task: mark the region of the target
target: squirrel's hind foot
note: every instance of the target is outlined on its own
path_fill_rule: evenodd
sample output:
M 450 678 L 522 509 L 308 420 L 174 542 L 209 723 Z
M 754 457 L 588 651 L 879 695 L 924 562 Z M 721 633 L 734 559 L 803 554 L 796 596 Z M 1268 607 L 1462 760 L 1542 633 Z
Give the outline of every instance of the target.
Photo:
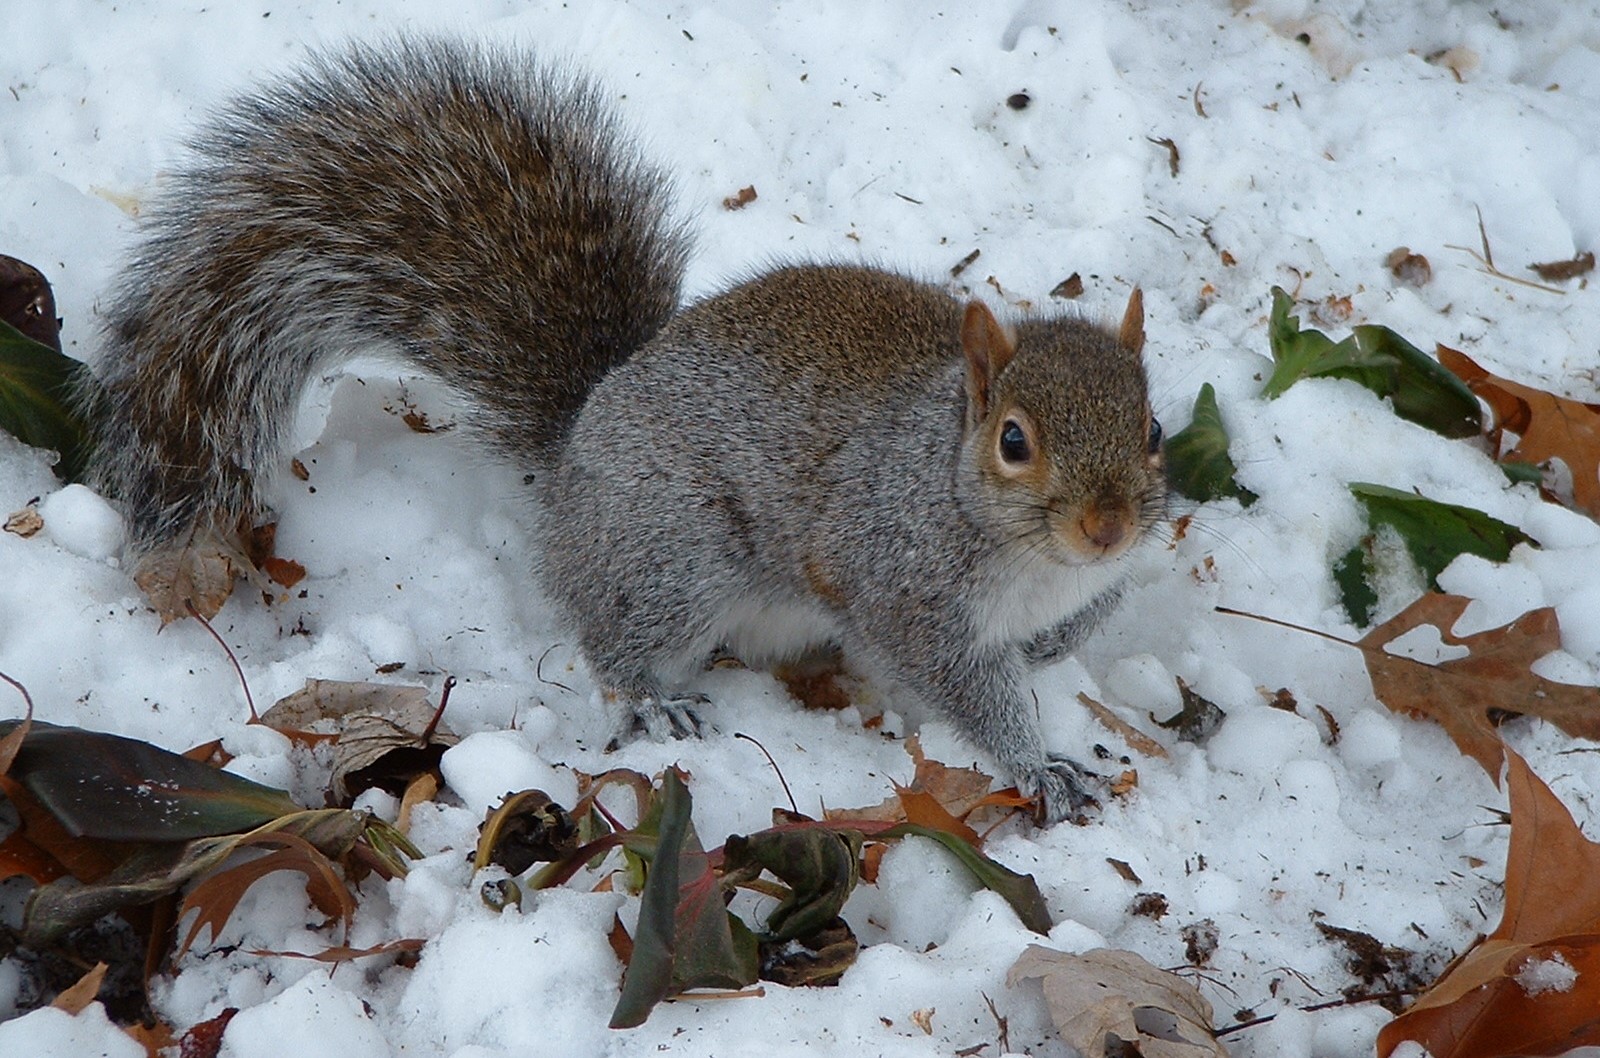
M 611 691 L 607 697 L 622 703 L 621 730 L 608 746 L 611 750 L 624 742 L 642 735 L 656 741 L 701 737 L 709 727 L 700 715 L 700 709 L 710 704 L 709 698 L 702 694 L 694 693 L 672 696 L 654 694 L 634 695 Z

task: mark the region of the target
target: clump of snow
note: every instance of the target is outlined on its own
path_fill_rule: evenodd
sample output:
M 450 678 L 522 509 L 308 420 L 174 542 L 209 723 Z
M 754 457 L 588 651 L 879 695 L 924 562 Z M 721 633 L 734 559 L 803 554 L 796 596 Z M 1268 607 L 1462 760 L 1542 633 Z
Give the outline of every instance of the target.
M 103 561 L 117 557 L 123 541 L 123 528 L 120 516 L 104 499 L 83 485 L 70 484 L 43 498 L 39 508 L 50 538 L 66 551 L 79 557 Z
M 1515 980 L 1528 996 L 1535 997 L 1549 993 L 1570 991 L 1579 978 L 1578 971 L 1556 950 L 1548 959 L 1529 959 L 1516 973 Z

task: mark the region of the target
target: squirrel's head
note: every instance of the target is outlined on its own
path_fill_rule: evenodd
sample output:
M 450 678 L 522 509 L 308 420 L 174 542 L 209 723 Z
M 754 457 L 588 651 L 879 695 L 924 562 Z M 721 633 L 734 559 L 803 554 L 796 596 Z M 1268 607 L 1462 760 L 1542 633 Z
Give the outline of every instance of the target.
M 1135 288 L 1117 334 L 1069 317 L 1033 321 L 1005 328 L 981 302 L 970 302 L 963 318 L 961 341 L 966 360 L 966 420 L 962 470 L 969 511 L 999 541 L 1025 543 L 1063 563 L 1078 564 L 1113 558 L 1127 551 L 1163 513 L 1166 492 L 1160 426 L 1152 415 L 1141 357 L 1144 340 L 1142 294 Z

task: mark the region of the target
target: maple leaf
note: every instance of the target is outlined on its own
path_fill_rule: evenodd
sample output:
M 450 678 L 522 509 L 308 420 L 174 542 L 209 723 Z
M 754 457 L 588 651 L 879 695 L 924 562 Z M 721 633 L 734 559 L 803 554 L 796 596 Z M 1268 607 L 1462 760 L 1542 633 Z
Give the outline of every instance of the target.
M 1504 456 L 1506 460 L 1540 463 L 1555 457 L 1565 463 L 1572 475 L 1575 505 L 1593 518 L 1600 519 L 1600 406 L 1569 399 L 1495 376 L 1461 352 L 1439 344 L 1437 351 L 1440 362 L 1465 382 L 1471 391 L 1490 405 L 1496 423 L 1487 436 L 1498 452 L 1502 433 L 1507 430 L 1519 436 L 1518 444 Z
M 823 818 L 831 822 L 880 822 L 892 824 L 911 822 L 954 833 L 976 846 L 980 843 L 969 825 L 972 816 L 984 809 L 998 808 L 1006 811 L 1030 803 L 1029 799 L 1010 791 L 990 791 L 993 778 L 977 768 L 952 767 L 926 756 L 917 737 L 907 737 L 904 747 L 914 762 L 913 780 L 905 786 L 894 784 L 895 794 L 878 805 L 852 809 L 828 809 Z
M 1547 607 L 1527 612 L 1509 624 L 1459 638 L 1451 631 L 1472 599 L 1446 594 L 1427 594 L 1353 644 L 1363 651 L 1376 696 L 1393 711 L 1427 716 L 1443 726 L 1462 753 L 1479 762 L 1498 785 L 1504 747 L 1490 714 L 1494 711 L 1530 714 L 1547 720 L 1571 736 L 1600 740 L 1600 689 L 1553 682 L 1530 671 L 1533 664 L 1562 645 L 1555 610 Z M 1446 645 L 1467 647 L 1469 655 L 1433 665 L 1386 652 L 1385 645 L 1423 624 L 1435 625 Z
M 1585 838 L 1562 803 L 1515 752 L 1507 749 L 1511 828 L 1505 880 L 1506 905 L 1499 926 L 1460 957 L 1429 990 L 1378 1034 L 1377 1058 L 1386 1058 L 1401 1042 L 1416 1041 L 1437 1058 L 1498 1058 L 1503 1055 L 1537 1056 L 1563 1054 L 1578 1047 L 1600 1044 L 1600 845 Z M 1568 979 L 1566 985 L 1544 986 L 1529 972 L 1541 965 Z

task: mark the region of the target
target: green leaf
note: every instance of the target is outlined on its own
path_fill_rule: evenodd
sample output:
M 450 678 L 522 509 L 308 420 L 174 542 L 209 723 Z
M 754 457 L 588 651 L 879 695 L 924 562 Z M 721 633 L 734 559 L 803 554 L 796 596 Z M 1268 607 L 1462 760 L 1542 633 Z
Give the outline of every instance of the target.
M 666 770 L 661 791 L 635 832 L 642 837 L 657 833 L 643 888 L 632 957 L 625 973 L 621 993 L 610 1023 L 614 1029 L 642 1025 L 656 1002 L 691 987 L 740 988 L 758 979 L 757 941 L 751 931 L 727 912 L 722 888 L 695 833 L 691 820 L 692 798 L 674 769 Z
M 85 368 L 81 363 L 23 335 L 11 325 L 0 321 L 0 427 L 27 444 L 60 452 L 60 459 L 55 468 L 57 475 L 68 482 L 80 480 L 88 450 L 88 434 L 84 424 L 71 409 L 70 396 Z
M 1436 577 L 1461 553 L 1473 554 L 1496 562 L 1507 561 L 1513 546 L 1535 542 L 1519 529 L 1472 508 L 1438 502 L 1388 487 L 1365 483 L 1352 483 L 1349 490 L 1366 506 L 1372 526 L 1388 525 L 1398 533 L 1431 587 L 1440 591 Z
M 1301 378 L 1328 377 L 1350 380 L 1391 401 L 1397 415 L 1451 438 L 1477 436 L 1481 431 L 1481 411 L 1476 398 L 1461 380 L 1387 326 L 1359 325 L 1343 341 L 1335 342 L 1318 330 L 1300 330 L 1298 317 L 1289 314 L 1294 302 L 1281 288 L 1274 287 L 1268 337 L 1276 367 L 1262 390 L 1262 396 L 1275 399 Z
M 1379 598 L 1370 583 L 1371 574 L 1370 557 L 1368 550 L 1370 537 L 1360 542 L 1338 560 L 1333 569 L 1333 575 L 1340 592 L 1341 603 L 1347 615 L 1355 626 L 1362 627 L 1370 626 Z
M 245 831 L 302 809 L 287 794 L 141 741 L 101 732 L 34 722 L 8 773 L 48 810 L 71 836 L 123 842 L 172 842 Z M 15 725 L 15 721 L 0 722 L 0 738 Z
M 1025 927 L 1042 935 L 1047 935 L 1053 926 L 1046 904 L 1032 876 L 1016 873 L 990 859 L 953 834 L 916 824 L 907 823 L 898 825 L 875 836 L 884 839 L 915 835 L 932 839 L 947 848 L 973 875 L 983 886 L 997 893 L 1012 907 Z
M 1229 439 L 1219 411 L 1213 386 L 1208 383 L 1203 385 L 1196 399 L 1190 424 L 1167 441 L 1165 447 L 1166 471 L 1169 483 L 1179 493 L 1201 502 L 1227 497 L 1238 499 L 1247 508 L 1259 498 L 1252 492 L 1238 485 L 1235 479 L 1236 467 L 1228 453 Z
M 1514 484 L 1531 484 L 1537 486 L 1542 485 L 1544 478 L 1543 471 L 1537 464 L 1514 460 L 1505 460 L 1497 464 L 1507 479 Z
M 776 942 L 812 936 L 835 920 L 859 880 L 858 866 L 864 836 L 858 831 L 841 831 L 820 827 L 791 830 L 766 830 L 748 837 L 730 836 L 725 844 L 725 872 L 732 874 L 748 867 L 757 873 L 764 868 L 785 883 L 792 892 L 768 915 L 765 941 Z

